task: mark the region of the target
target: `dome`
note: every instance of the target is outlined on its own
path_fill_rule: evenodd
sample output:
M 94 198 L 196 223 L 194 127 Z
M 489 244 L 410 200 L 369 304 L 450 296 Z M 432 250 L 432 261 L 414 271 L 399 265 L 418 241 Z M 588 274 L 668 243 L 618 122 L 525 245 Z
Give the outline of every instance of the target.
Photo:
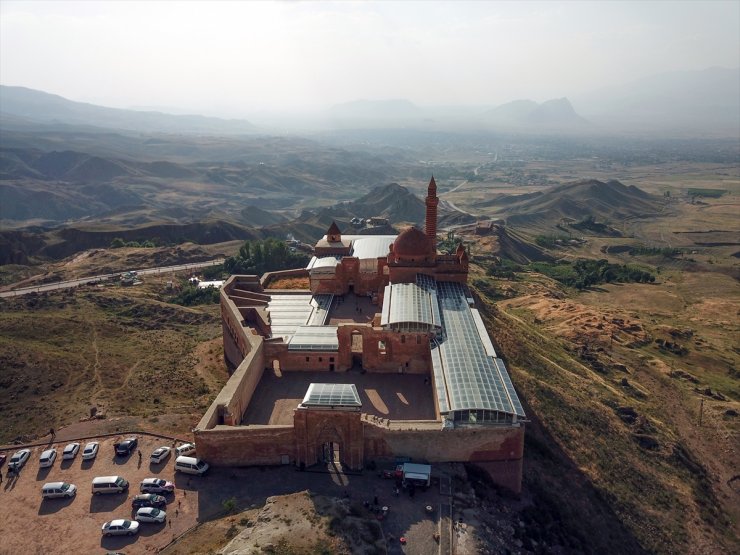
M 420 230 L 415 227 L 410 227 L 397 236 L 393 244 L 393 253 L 397 256 L 425 256 L 431 251 L 429 238 Z

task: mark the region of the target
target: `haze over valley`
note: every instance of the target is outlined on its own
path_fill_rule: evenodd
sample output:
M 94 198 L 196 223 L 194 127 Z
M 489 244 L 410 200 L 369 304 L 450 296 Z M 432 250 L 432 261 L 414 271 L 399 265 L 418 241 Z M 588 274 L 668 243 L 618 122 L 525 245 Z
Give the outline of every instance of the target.
M 435 191 L 436 252 L 445 264 L 465 252 L 466 289 L 526 411 L 521 495 L 505 492 L 469 461 L 436 465 L 431 512 L 403 491 L 399 500 L 374 460 L 361 474 L 284 472 L 289 468 L 216 469 L 207 488 L 189 491 L 174 522 L 132 539 L 100 539 L 101 512 L 127 512 L 77 499 L 51 512 L 37 506 L 41 478 L 28 471 L 4 488 L 0 530 L 12 548 L 33 530 L 78 511 L 79 532 L 64 540 L 64 550 L 105 548 L 135 553 L 238 552 L 256 542 L 289 552 L 447 553 L 731 553 L 740 551 L 740 350 L 740 36 L 740 5 L 736 2 L 361 2 L 134 2 L 3 2 L 0 11 L 0 454 L 46 445 L 51 426 L 62 440 L 141 432 L 193 441 L 193 429 L 235 373 L 226 362 L 220 291 L 198 288 L 196 280 L 222 282 L 232 275 L 297 270 L 265 282 L 285 296 L 308 292 L 307 267 L 333 224 L 347 237 L 392 236 L 430 221 L 430 189 Z M 383 303 L 356 295 L 355 316 L 377 327 Z M 264 310 L 262 293 L 244 290 L 243 322 Z M 360 501 L 380 496 L 378 515 Z M 313 523 L 310 534 L 295 533 L 298 521 Z M 280 364 L 263 370 L 272 380 L 281 378 Z M 48 473 L 86 470 L 76 462 Z M 176 496 L 192 486 L 180 479 Z

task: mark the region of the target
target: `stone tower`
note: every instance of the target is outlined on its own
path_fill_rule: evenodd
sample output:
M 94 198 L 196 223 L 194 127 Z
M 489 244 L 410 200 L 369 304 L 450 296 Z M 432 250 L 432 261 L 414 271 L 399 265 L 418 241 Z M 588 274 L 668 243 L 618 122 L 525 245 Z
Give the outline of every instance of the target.
M 428 186 L 428 193 L 425 200 L 426 208 L 425 234 L 431 240 L 436 252 L 437 215 L 437 208 L 439 200 L 436 194 L 436 183 L 434 177 L 432 176 Z

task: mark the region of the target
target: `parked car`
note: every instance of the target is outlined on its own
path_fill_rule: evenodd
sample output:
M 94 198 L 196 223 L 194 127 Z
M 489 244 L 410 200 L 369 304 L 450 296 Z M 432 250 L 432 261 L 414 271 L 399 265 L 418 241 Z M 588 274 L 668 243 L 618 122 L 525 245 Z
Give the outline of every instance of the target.
M 30 449 L 21 449 L 13 454 L 9 463 L 8 468 L 16 471 L 20 470 L 25 464 L 29 458 L 31 453 Z
M 137 495 L 133 498 L 132 503 L 132 508 L 137 509 L 144 507 L 150 507 L 161 508 L 166 507 L 167 501 L 163 496 L 155 494 L 143 494 Z
M 181 445 L 176 448 L 176 457 L 185 456 L 191 456 L 196 453 L 196 448 L 194 444 L 190 443 L 186 443 Z
M 77 487 L 73 484 L 62 482 L 51 482 L 43 485 L 42 490 L 42 498 L 70 498 L 76 495 Z
M 89 460 L 93 459 L 97 456 L 99 449 L 99 442 L 94 441 L 86 444 L 82 454 L 82 460 Z
M 165 446 L 161 446 L 154 451 L 151 455 L 150 459 L 152 463 L 157 464 L 162 462 L 169 457 L 171 453 L 171 449 Z
M 69 444 L 64 448 L 63 452 L 62 459 L 74 459 L 79 451 L 80 447 L 80 443 L 75 442 Z
M 57 456 L 56 449 L 52 448 L 43 451 L 40 456 L 39 463 L 39 468 L 44 468 L 51 467 L 54 463 Z
M 125 519 L 117 519 L 105 523 L 102 527 L 102 533 L 104 536 L 123 535 L 131 536 L 137 533 L 139 529 L 139 524 L 138 522 Z
M 142 522 L 161 523 L 165 522 L 166 518 L 166 512 L 160 509 L 151 507 L 145 507 L 137 510 L 135 518 L 138 522 Z
M 156 493 L 163 494 L 172 493 L 175 488 L 174 484 L 163 479 L 155 478 L 146 478 L 141 482 L 140 489 L 141 493 Z
M 6 454 L 4 453 L 0 453 L 0 467 L 5 463 L 6 459 Z
M 115 450 L 116 455 L 125 456 L 131 454 L 136 448 L 138 444 L 138 441 L 136 437 L 130 437 L 125 439 L 119 443 L 114 444 Z

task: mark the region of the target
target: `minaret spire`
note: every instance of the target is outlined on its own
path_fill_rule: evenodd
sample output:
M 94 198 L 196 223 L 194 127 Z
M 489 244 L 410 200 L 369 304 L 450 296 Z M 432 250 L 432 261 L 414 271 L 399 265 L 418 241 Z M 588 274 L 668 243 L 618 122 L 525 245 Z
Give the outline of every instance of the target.
M 434 177 L 432 176 L 428 186 L 428 193 L 425 200 L 426 206 L 426 210 L 425 233 L 432 243 L 433 247 L 436 253 L 437 214 L 437 208 L 439 201 L 436 193 L 437 187 Z

